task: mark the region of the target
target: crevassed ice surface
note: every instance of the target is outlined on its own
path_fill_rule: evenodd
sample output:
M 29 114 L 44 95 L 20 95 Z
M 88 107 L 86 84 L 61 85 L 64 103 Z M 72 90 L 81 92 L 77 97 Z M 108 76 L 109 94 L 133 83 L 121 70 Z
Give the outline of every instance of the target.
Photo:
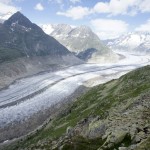
M 106 78 L 99 83 L 103 83 L 112 79 L 117 78 L 121 75 L 131 70 L 145 65 L 150 64 L 150 56 L 146 55 L 137 55 L 129 53 L 122 52 L 121 54 L 127 58 L 121 60 L 115 64 L 86 64 L 70 67 L 60 71 L 50 73 L 46 73 L 27 78 L 22 79 L 17 81 L 16 83 L 12 85 L 7 89 L 0 92 L 0 128 L 12 122 L 27 119 L 32 115 L 36 113 L 41 110 L 45 111 L 44 110 L 57 103 L 63 100 L 68 96 L 72 94 L 79 86 L 83 84 L 83 82 L 95 77 L 102 75 Z M 17 104 L 11 105 L 11 103 L 17 101 Z M 30 97 L 30 95 L 36 93 L 34 96 Z M 25 97 L 24 101 L 20 100 Z M 42 92 L 38 92 L 44 89 L 45 88 Z

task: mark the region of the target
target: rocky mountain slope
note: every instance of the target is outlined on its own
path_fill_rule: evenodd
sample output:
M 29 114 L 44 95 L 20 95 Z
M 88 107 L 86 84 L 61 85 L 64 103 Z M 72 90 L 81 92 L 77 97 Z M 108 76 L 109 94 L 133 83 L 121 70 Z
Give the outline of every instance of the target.
M 72 27 L 70 25 L 64 24 L 52 25 L 48 24 L 50 25 L 43 25 L 41 26 L 44 31 L 55 38 L 62 44 L 66 47 L 72 52 L 76 54 L 79 58 L 84 60 L 88 62 L 109 62 L 113 62 L 117 60 L 118 58 L 118 56 L 113 53 L 110 49 L 101 42 L 99 38 L 90 28 L 86 26 Z
M 132 33 L 128 33 L 114 40 L 106 41 L 104 42 L 111 48 L 120 50 L 131 51 L 135 51 L 141 53 L 150 53 L 150 33 L 146 32 L 130 32 Z
M 83 95 L 64 107 L 55 117 L 51 118 L 50 122 L 44 125 L 42 129 L 38 131 L 34 134 L 28 136 L 22 140 L 15 142 L 9 146 L 2 149 L 7 150 L 29 150 L 36 149 L 49 150 L 47 149 L 56 150 L 60 149 L 63 150 L 129 150 L 150 150 L 150 83 L 150 66 L 146 66 L 135 70 L 127 74 L 116 80 L 113 80 L 107 83 L 94 87 L 87 92 Z
M 3 87 L 8 84 L 12 81 L 18 78 L 23 77 L 27 75 L 31 75 L 39 72 L 42 71 L 51 69 L 51 65 L 54 68 L 53 66 L 58 67 L 62 66 L 66 66 L 83 63 L 82 62 L 82 61 L 76 57 L 66 48 L 62 45 L 56 40 L 52 37 L 44 33 L 42 29 L 40 27 L 33 23 L 27 18 L 24 15 L 19 12 L 17 12 L 2 24 L 0 24 L 0 79 L 0 88 Z

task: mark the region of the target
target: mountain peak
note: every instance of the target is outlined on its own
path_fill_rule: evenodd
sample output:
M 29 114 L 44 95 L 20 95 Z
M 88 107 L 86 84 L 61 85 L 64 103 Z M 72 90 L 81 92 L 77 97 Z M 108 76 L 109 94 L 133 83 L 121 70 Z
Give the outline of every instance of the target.
M 5 25 L 10 26 L 15 23 L 16 24 L 22 25 L 27 27 L 31 27 L 32 24 L 30 20 L 26 17 L 19 11 L 18 11 L 12 15 L 9 19 L 4 22 Z
M 82 25 L 76 28 L 76 29 L 84 31 L 92 31 L 91 28 L 85 25 Z
M 20 11 L 16 11 L 18 12 L 14 13 L 14 15 L 23 15 Z

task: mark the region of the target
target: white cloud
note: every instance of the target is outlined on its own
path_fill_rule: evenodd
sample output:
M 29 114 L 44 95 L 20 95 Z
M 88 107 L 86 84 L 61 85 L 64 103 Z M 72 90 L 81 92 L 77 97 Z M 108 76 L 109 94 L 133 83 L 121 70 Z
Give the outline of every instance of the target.
M 18 9 L 15 7 L 14 6 L 5 4 L 0 2 L 0 12 L 1 14 L 5 14 L 10 12 L 15 13 Z
M 7 4 L 11 4 L 12 2 L 12 0 L 0 0 L 0 3 Z
M 140 12 L 144 13 L 145 12 L 150 12 L 150 4 L 149 0 L 111 0 L 108 2 L 100 2 L 96 3 L 94 7 L 92 8 L 85 7 L 79 6 L 75 7 L 71 7 L 67 10 L 65 11 L 61 11 L 57 12 L 57 15 L 63 15 L 61 16 L 71 17 L 73 19 L 81 19 L 85 16 L 87 16 L 91 14 L 100 14 L 104 13 L 109 15 L 108 16 L 124 15 L 128 15 L 133 16 Z M 81 0 L 68 0 L 71 2 L 76 3 L 74 2 L 78 2 Z M 62 0 L 56 0 L 60 3 L 62 3 L 64 1 Z
M 97 13 L 110 13 L 109 4 L 109 3 L 98 2 L 95 6 L 94 5 L 93 11 Z
M 136 31 L 149 32 L 150 32 L 150 18 L 146 23 L 141 25 L 134 30 Z
M 139 8 L 141 11 L 142 12 L 150 12 L 150 1 L 148 0 L 143 0 L 139 6 Z
M 73 4 L 81 2 L 81 0 L 70 0 L 70 2 L 75 3 Z
M 57 12 L 57 15 L 61 15 L 64 16 L 69 17 L 75 20 L 80 19 L 81 19 L 86 16 L 90 14 L 92 12 L 88 9 L 90 8 L 78 6 L 76 7 L 70 7 L 67 11 L 63 12 Z
M 11 15 L 20 10 L 21 10 L 21 8 L 15 7 L 12 2 L 11 0 L 0 0 L 0 19 L 4 20 L 8 19 Z
M 128 31 L 128 24 L 125 22 L 121 20 L 104 19 L 103 19 L 94 19 L 96 20 L 91 20 L 91 25 L 95 32 L 100 38 L 101 39 L 111 39 L 119 37 L 120 35 Z
M 110 2 L 98 2 L 93 8 L 93 12 L 96 13 L 107 13 L 111 15 L 119 15 L 119 14 L 123 15 L 127 14 L 132 16 L 137 14 L 139 12 L 150 12 L 150 1 L 148 0 L 110 0 Z
M 35 7 L 33 8 L 40 11 L 41 11 L 45 10 L 44 9 L 43 5 L 41 3 L 37 3 Z
M 133 13 L 132 6 L 135 10 L 136 9 L 136 5 L 138 5 L 138 1 L 140 0 L 110 0 L 110 2 L 99 2 L 94 6 L 93 11 L 96 13 L 108 13 L 112 15 L 126 14 L 130 14 L 131 10 Z

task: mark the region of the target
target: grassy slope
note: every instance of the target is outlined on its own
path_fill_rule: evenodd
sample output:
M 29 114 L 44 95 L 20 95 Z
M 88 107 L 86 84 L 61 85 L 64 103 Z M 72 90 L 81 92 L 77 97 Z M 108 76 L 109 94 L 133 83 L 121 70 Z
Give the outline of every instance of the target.
M 45 128 L 40 131 L 38 131 L 35 135 L 29 136 L 26 140 L 18 142 L 16 148 L 16 144 L 15 146 L 10 148 L 11 150 L 15 150 L 19 147 L 20 148 L 32 147 L 32 149 L 40 148 L 43 149 L 49 149 L 51 146 L 51 142 L 61 136 L 65 133 L 68 126 L 72 126 L 73 127 L 81 120 L 90 116 L 94 116 L 98 115 L 102 119 L 106 118 L 107 117 L 107 113 L 106 113 L 110 108 L 118 106 L 119 108 L 119 104 L 124 101 L 128 101 L 133 102 L 131 100 L 135 98 L 144 93 L 146 93 L 150 91 L 150 66 L 146 66 L 146 67 L 141 68 L 131 72 L 123 76 L 119 79 L 117 80 L 113 80 L 107 83 L 94 87 L 85 94 L 79 98 L 72 104 L 68 105 L 67 111 L 62 112 L 59 116 L 52 120 Z M 75 137 L 72 141 L 73 144 L 64 145 L 66 146 L 65 150 L 69 149 L 73 149 L 74 145 L 78 150 L 83 149 L 91 149 L 95 150 L 101 146 L 103 142 L 101 139 L 97 139 L 93 140 L 85 139 L 81 137 Z M 43 144 L 38 144 L 39 142 L 38 141 L 45 143 Z

